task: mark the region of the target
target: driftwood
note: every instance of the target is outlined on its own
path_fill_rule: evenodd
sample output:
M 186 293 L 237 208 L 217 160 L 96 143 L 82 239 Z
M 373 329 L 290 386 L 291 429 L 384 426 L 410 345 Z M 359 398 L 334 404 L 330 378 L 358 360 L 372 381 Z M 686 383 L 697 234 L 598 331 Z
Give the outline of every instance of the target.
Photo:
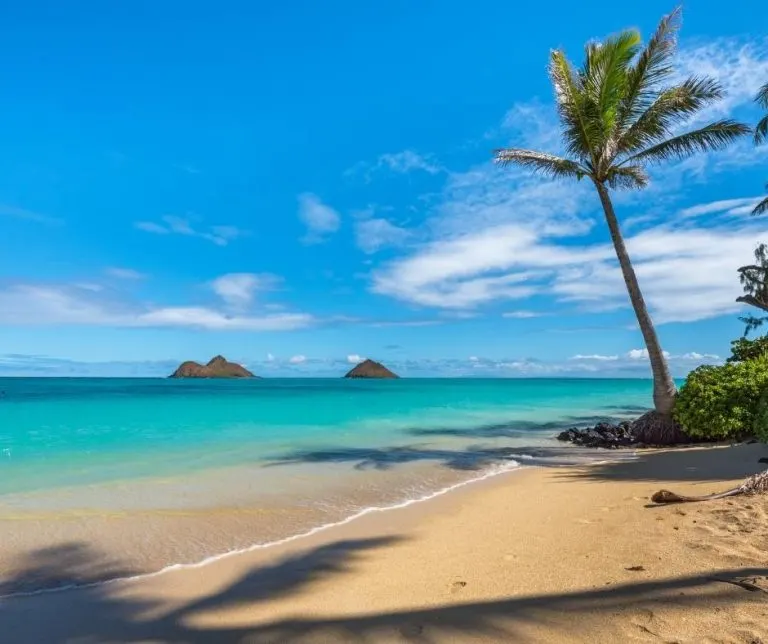
M 734 488 L 719 493 L 702 496 L 684 496 L 665 490 L 660 490 L 651 497 L 651 501 L 658 504 L 662 504 L 705 501 L 718 499 L 741 495 L 745 495 L 763 493 L 768 493 L 768 469 L 749 477 L 740 485 Z

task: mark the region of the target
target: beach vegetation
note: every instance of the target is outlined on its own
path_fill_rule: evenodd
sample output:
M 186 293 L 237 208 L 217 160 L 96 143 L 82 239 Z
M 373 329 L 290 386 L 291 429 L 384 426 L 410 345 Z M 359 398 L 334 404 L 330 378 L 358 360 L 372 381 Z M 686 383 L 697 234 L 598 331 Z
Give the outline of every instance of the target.
M 654 410 L 634 422 L 631 429 L 640 441 L 652 444 L 672 443 L 681 440 L 680 429 L 673 420 L 676 388 L 629 255 L 612 200 L 614 191 L 645 188 L 649 183 L 648 166 L 687 158 L 693 155 L 723 148 L 751 131 L 748 126 L 730 119 L 717 120 L 693 129 L 685 128 L 699 112 L 723 98 L 723 90 L 716 80 L 701 75 L 680 79 L 675 73 L 674 60 L 682 10 L 678 9 L 663 18 L 650 40 L 644 46 L 638 31 L 630 29 L 599 42 L 590 42 L 586 45 L 583 64 L 577 68 L 559 48 L 551 52 L 549 67 L 562 133 L 562 154 L 517 148 L 498 149 L 494 160 L 502 166 L 517 166 L 550 178 L 588 181 L 593 184 L 601 203 L 606 223 L 634 312 L 648 352 L 653 378 Z
M 734 361 L 719 366 L 704 365 L 689 373 L 677 396 L 673 415 L 688 436 L 704 440 L 737 439 L 756 434 L 763 439 L 768 438 L 768 397 L 768 354 L 761 353 L 755 357 L 738 362 Z
M 768 336 L 761 336 L 754 339 L 743 337 L 739 338 L 731 342 L 731 355 L 726 362 L 741 362 L 755 359 L 761 356 L 768 355 Z
M 754 252 L 754 263 L 742 266 L 738 269 L 739 277 L 744 293 L 735 301 L 745 304 L 757 309 L 762 313 L 768 313 L 768 247 L 764 244 L 759 244 Z M 754 330 L 762 326 L 768 317 L 764 316 L 760 317 L 748 314 L 739 318 L 745 325 L 744 337 Z

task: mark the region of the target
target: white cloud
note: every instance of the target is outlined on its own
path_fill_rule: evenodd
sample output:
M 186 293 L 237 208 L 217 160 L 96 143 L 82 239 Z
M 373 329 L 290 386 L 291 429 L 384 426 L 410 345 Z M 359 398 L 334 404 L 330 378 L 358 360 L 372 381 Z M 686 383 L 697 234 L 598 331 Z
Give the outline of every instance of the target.
M 679 212 L 679 218 L 684 219 L 703 215 L 724 213 L 728 215 L 739 215 L 750 214 L 756 205 L 760 202 L 763 197 L 750 197 L 746 198 L 741 198 L 722 200 L 701 204 L 684 209 Z
M 110 267 L 105 270 L 106 274 L 117 279 L 128 280 L 140 280 L 146 278 L 146 274 L 140 272 L 130 268 Z
M 648 354 L 646 348 L 633 349 L 621 355 L 577 354 L 569 359 L 568 363 L 584 368 L 588 368 L 594 375 L 607 374 L 617 374 L 646 375 L 650 373 Z M 673 374 L 680 376 L 686 374 L 692 369 L 702 364 L 717 364 L 723 361 L 718 355 L 695 352 L 691 352 L 680 354 L 674 354 L 664 351 L 663 353 Z M 557 362 L 553 366 L 557 368 Z
M 275 360 L 275 356 L 272 354 L 271 353 L 267 353 L 266 356 L 266 361 L 269 362 L 274 362 Z
M 303 355 L 295 355 L 289 359 L 289 363 L 292 364 L 301 364 L 305 362 L 306 362 L 307 358 Z
M 546 293 L 596 312 L 629 305 L 612 246 L 584 240 L 596 221 L 602 219 L 594 190 L 587 182 L 546 182 L 514 169 L 500 169 L 487 162 L 466 172 L 451 174 L 419 237 L 423 241 L 408 254 L 378 267 L 372 274 L 371 291 L 419 305 L 442 308 L 473 308 L 502 298 L 524 300 L 534 293 Z M 748 259 L 756 242 L 768 232 L 768 226 L 744 218 L 758 198 L 741 197 L 691 206 L 676 213 L 672 203 L 683 194 L 690 176 L 702 181 L 708 174 L 755 158 L 748 140 L 742 147 L 733 146 L 724 153 L 703 155 L 657 170 L 651 192 L 616 196 L 621 205 L 638 204 L 652 196 L 655 206 L 641 215 L 632 215 L 627 242 L 644 293 L 657 323 L 691 321 L 735 312 L 739 307 L 734 301 L 740 292 L 735 270 Z M 720 79 L 729 97 L 716 108 L 721 116 L 750 107 L 759 85 L 768 77 L 768 39 L 748 44 L 730 38 L 682 48 L 679 58 L 681 74 L 710 74 Z M 533 102 L 514 105 L 492 137 L 512 137 L 512 144 L 559 153 L 562 148 L 554 107 Z
M 101 284 L 85 282 L 80 282 L 72 284 L 73 288 L 79 289 L 96 293 L 104 290 L 104 288 Z
M 649 351 L 645 348 L 641 349 L 633 349 L 627 352 L 626 357 L 631 360 L 649 360 Z M 669 352 L 663 350 L 662 352 L 665 358 L 669 358 L 670 356 Z
M 361 355 L 356 354 L 352 354 L 347 356 L 347 362 L 351 364 L 357 364 L 363 361 L 365 359 L 360 356 Z
M 244 308 L 252 304 L 256 293 L 274 288 L 279 283 L 280 278 L 274 275 L 268 274 L 240 273 L 231 273 L 219 277 L 211 282 L 211 288 L 228 306 L 238 309 Z
M 137 316 L 128 326 L 152 326 L 189 327 L 213 330 L 274 331 L 299 329 L 307 326 L 312 323 L 313 319 L 310 315 L 299 313 L 292 313 L 258 316 L 230 316 L 205 307 L 166 307 L 152 310 Z
M 137 221 L 134 225 L 137 229 L 146 232 L 156 234 L 170 234 L 171 232 L 170 228 L 163 226 L 153 222 L 145 221 Z
M 397 153 L 386 153 L 381 155 L 378 159 L 376 165 L 377 168 L 385 167 L 397 173 L 406 173 L 418 170 L 426 172 L 430 174 L 436 174 L 443 169 L 429 156 L 422 155 L 412 150 L 405 150 Z
M 410 149 L 395 153 L 386 153 L 379 156 L 374 163 L 362 162 L 357 164 L 345 172 L 347 176 L 362 173 L 366 181 L 370 181 L 376 172 L 387 171 L 398 174 L 405 174 L 416 171 L 426 172 L 431 175 L 435 175 L 445 170 L 431 155 L 422 155 Z
M 574 360 L 603 361 L 617 361 L 620 357 L 617 355 L 612 355 L 590 354 L 586 355 L 578 354 L 571 357 L 570 360 Z
M 399 246 L 405 243 L 411 235 L 410 231 L 406 229 L 395 225 L 386 219 L 373 217 L 373 218 L 359 219 L 355 224 L 355 235 L 358 248 L 367 254 L 372 254 L 385 247 Z
M 311 315 L 303 313 L 287 313 L 267 315 L 229 315 L 210 308 L 195 306 L 169 307 L 141 307 L 121 305 L 99 297 L 96 293 L 85 292 L 81 289 L 63 286 L 17 284 L 0 290 L 0 325 L 72 325 L 126 327 L 182 327 L 224 331 L 229 330 L 269 331 L 290 330 L 307 327 L 316 321 Z
M 649 229 L 627 239 L 627 245 L 646 300 L 657 323 L 693 321 L 737 312 L 742 307 L 734 301 L 741 293 L 736 270 L 750 258 L 757 241 L 768 236 L 768 225 L 758 221 L 720 228 L 677 229 L 662 226 Z M 551 287 L 552 292 L 567 301 L 580 302 L 591 308 L 628 306 L 629 300 L 615 260 L 594 263 L 558 273 Z
M 527 319 L 531 318 L 540 317 L 545 314 L 543 313 L 525 310 L 518 310 L 516 311 L 506 312 L 502 313 L 502 318 L 515 319 Z
M 557 266 L 597 261 L 606 257 L 609 251 L 603 247 L 576 249 L 559 248 L 540 242 L 543 233 L 517 223 L 504 226 L 498 226 L 443 241 L 437 241 L 424 246 L 410 257 L 392 262 L 374 273 L 373 291 L 422 305 L 446 308 L 473 307 L 496 299 L 524 299 L 536 293 L 535 283 L 539 282 Z M 552 234 L 560 231 L 551 227 Z
M 150 233 L 164 235 L 176 234 L 204 239 L 220 246 L 224 246 L 245 233 L 238 228 L 230 225 L 216 225 L 204 230 L 197 230 L 192 224 L 190 219 L 173 215 L 162 216 L 162 224 L 149 221 L 138 221 L 133 224 L 138 229 Z
M 324 203 L 317 195 L 310 193 L 304 193 L 299 196 L 299 218 L 307 228 L 307 233 L 303 239 L 304 243 L 319 243 L 324 241 L 339 229 L 340 223 L 340 216 L 337 211 Z
M 723 88 L 725 94 L 723 99 L 697 115 L 696 122 L 699 123 L 729 116 L 737 109 L 752 102 L 759 89 L 768 77 L 768 39 L 745 41 L 740 38 L 721 38 L 708 42 L 681 47 L 677 59 L 677 72 L 680 78 L 691 75 L 712 77 L 717 80 Z

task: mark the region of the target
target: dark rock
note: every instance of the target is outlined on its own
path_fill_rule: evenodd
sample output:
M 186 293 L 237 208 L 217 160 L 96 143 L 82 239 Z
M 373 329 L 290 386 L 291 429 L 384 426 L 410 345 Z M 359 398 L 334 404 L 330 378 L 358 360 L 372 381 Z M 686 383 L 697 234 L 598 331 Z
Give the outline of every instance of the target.
M 347 378 L 363 378 L 386 379 L 392 379 L 399 377 L 383 365 L 370 359 L 366 359 L 348 372 L 344 377 Z
M 601 422 L 593 427 L 583 428 L 571 428 L 560 433 L 556 438 L 561 441 L 573 443 L 574 445 L 586 447 L 614 449 L 624 447 L 639 447 L 638 443 L 631 433 L 631 423 L 624 421 L 617 424 L 613 424 Z
M 169 378 L 254 378 L 256 376 L 241 365 L 229 362 L 223 357 L 219 355 L 213 358 L 205 365 L 192 361 L 184 361 Z

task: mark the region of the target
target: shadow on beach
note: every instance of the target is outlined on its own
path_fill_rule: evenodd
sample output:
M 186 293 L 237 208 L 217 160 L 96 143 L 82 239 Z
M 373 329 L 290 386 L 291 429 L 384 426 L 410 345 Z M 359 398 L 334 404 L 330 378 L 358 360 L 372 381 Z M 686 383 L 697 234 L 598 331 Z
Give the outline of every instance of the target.
M 761 457 L 768 457 L 768 445 L 750 444 L 676 448 L 667 450 L 637 450 L 635 459 L 619 461 L 606 461 L 583 468 L 571 470 L 562 475 L 568 480 L 575 478 L 599 481 L 677 481 L 686 482 L 725 481 L 741 479 L 766 469 L 766 464 L 758 462 Z M 723 458 L 723 451 L 727 452 L 727 458 Z
M 442 449 L 424 445 L 414 444 L 378 448 L 332 447 L 315 450 L 296 450 L 276 458 L 267 463 L 266 467 L 307 463 L 350 463 L 356 469 L 363 470 L 368 469 L 387 470 L 399 465 L 420 462 L 431 462 L 454 470 L 477 471 L 492 465 L 512 461 L 523 461 L 528 464 L 546 466 L 560 466 L 571 465 L 584 461 L 606 458 L 606 453 L 569 446 L 539 446 L 501 447 L 469 446 L 463 449 Z M 613 454 L 615 458 L 622 454 Z
M 529 641 L 524 632 L 531 628 L 550 628 L 551 632 L 588 633 L 591 626 L 622 611 L 654 610 L 661 607 L 685 610 L 705 606 L 715 611 L 749 601 L 764 602 L 764 596 L 727 582 L 739 578 L 768 575 L 768 569 L 747 568 L 713 571 L 709 574 L 627 584 L 576 592 L 518 597 L 437 606 L 427 608 L 335 616 L 289 613 L 290 617 L 270 618 L 270 602 L 313 592 L 313 584 L 355 572 L 355 564 L 362 556 L 375 556 L 375 550 L 397 542 L 398 536 L 370 539 L 339 541 L 289 557 L 268 566 L 252 569 L 219 591 L 182 604 L 132 596 L 129 585 L 115 583 L 28 597 L 6 598 L 0 602 L 0 630 L 4 641 L 20 644 L 63 644 L 69 642 L 157 642 L 203 644 L 217 642 L 241 642 L 245 643 L 410 641 L 426 643 L 456 641 L 472 637 L 490 638 L 494 641 Z M 113 564 L 86 548 L 71 543 L 57 551 L 49 549 L 30 556 L 24 572 L 2 584 L 4 588 L 23 586 L 26 579 L 85 584 Z M 238 620 L 217 619 L 212 616 L 237 609 Z

